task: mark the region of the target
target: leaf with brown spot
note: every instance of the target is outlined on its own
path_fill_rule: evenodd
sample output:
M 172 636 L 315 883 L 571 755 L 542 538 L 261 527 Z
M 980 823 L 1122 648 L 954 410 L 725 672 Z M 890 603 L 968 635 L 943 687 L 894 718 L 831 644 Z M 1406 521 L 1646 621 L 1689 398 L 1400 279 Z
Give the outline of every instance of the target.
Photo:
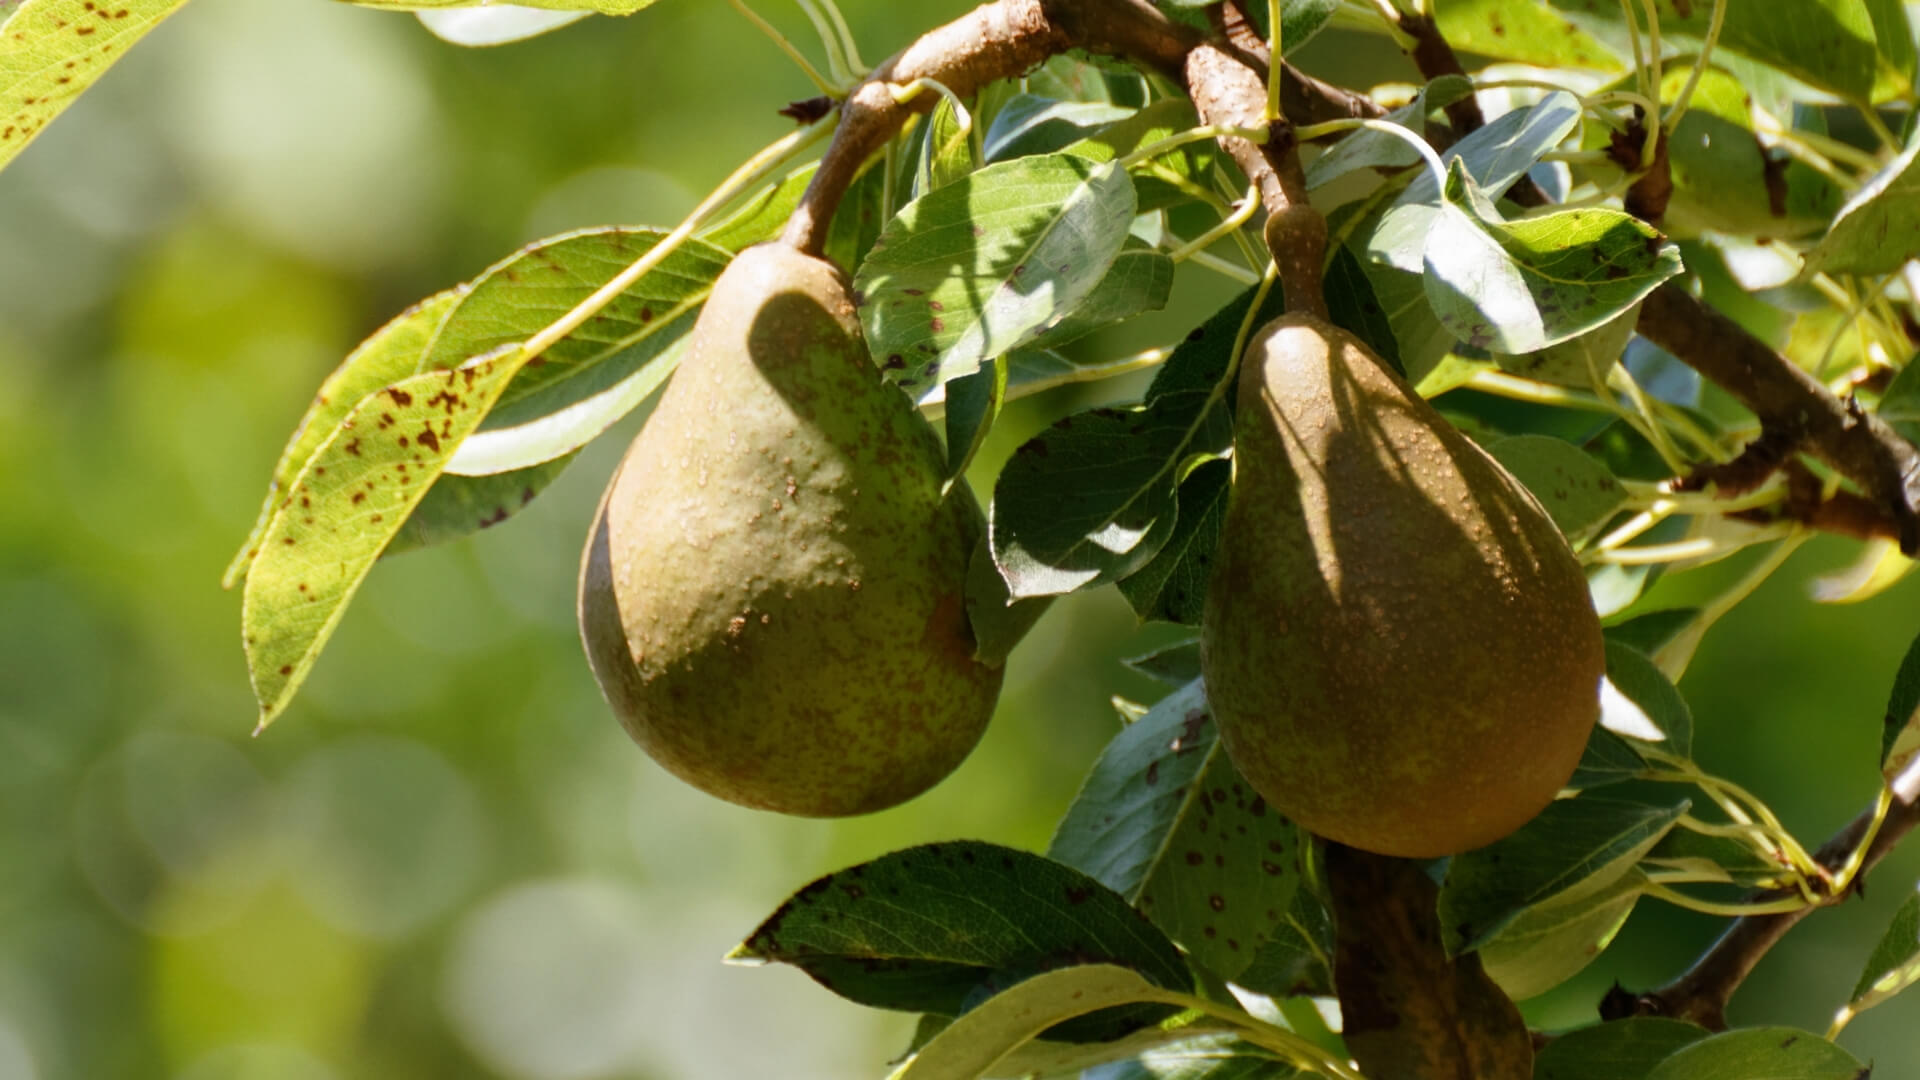
M 1085 964 L 1113 964 L 1136 971 L 1149 985 L 1184 994 L 1192 990 L 1192 976 L 1173 943 L 1115 893 L 1078 871 L 1027 852 L 971 841 L 931 844 L 900 851 L 820 879 L 797 892 L 731 953 L 729 960 L 779 962 L 796 966 L 837 995 L 873 1007 L 955 1015 L 1041 972 Z M 1104 1011 L 1069 1022 L 1048 1036 L 1065 1041 L 1107 1041 L 1160 1020 L 1170 1012 L 1161 1006 Z
M 1344 1038 L 1366 1076 L 1431 1080 L 1532 1080 L 1533 1053 L 1529 1032 L 1517 1009 L 1484 972 L 1477 954 L 1449 957 L 1442 943 L 1436 908 L 1438 889 L 1419 863 L 1371 854 L 1328 842 L 1326 860 L 1336 926 L 1335 981 L 1345 1023 Z
M 289 489 L 310 501 L 302 515 L 279 513 L 267 529 L 245 584 L 242 618 L 247 655 L 263 728 L 281 713 L 306 676 L 368 571 L 440 474 L 453 450 L 474 430 L 526 360 L 519 346 L 510 346 L 451 371 L 416 374 L 396 384 L 414 397 L 412 406 L 395 406 L 384 395 L 367 399 L 340 424 L 294 478 Z M 401 430 L 416 428 L 430 418 L 443 430 L 441 453 L 399 446 L 397 435 L 372 436 L 372 415 L 383 408 L 392 411 Z M 451 387 L 458 387 L 457 404 L 446 404 Z M 347 445 L 358 442 L 358 453 L 348 453 Z
M 1096 764 L 1056 832 L 1048 854 L 1088 872 L 1130 900 L 1192 956 L 1221 977 L 1231 979 L 1245 969 L 1288 912 L 1299 884 L 1303 835 L 1295 825 L 1265 805 L 1238 774 L 1215 735 L 1202 685 L 1197 681 L 1172 694 L 1116 736 Z
M 9 12 L 0 5 L 0 164 L 3 168 L 147 32 L 180 7 L 186 0 L 116 0 L 112 5 L 97 5 L 78 0 L 23 0 Z

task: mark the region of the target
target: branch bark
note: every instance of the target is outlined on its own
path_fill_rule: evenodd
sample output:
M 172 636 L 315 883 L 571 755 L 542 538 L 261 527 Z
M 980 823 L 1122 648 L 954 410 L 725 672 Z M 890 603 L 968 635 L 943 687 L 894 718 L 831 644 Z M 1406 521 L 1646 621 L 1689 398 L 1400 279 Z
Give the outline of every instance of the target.
M 1692 1021 L 1713 1030 L 1726 1030 L 1726 1008 L 1733 994 L 1764 956 L 1791 928 L 1819 908 L 1810 907 L 1787 913 L 1736 918 L 1721 937 L 1682 976 L 1667 985 L 1640 995 L 1611 995 L 1602 1006 L 1603 1019 L 1617 1019 L 1627 1015 L 1653 1015 Z M 1869 845 L 1859 873 L 1863 876 L 1920 824 L 1920 805 L 1914 781 L 1920 780 L 1920 767 L 1910 766 L 1896 782 L 1893 806 Z M 1830 871 L 1838 870 L 1860 846 L 1875 816 L 1871 806 L 1820 848 L 1814 858 Z M 1779 899 L 1793 894 L 1779 891 L 1755 894 L 1754 900 Z M 1845 895 L 1832 897 L 1824 907 L 1845 900 Z
M 1641 309 L 1636 330 L 1730 393 L 1760 420 L 1765 438 L 1802 448 L 1860 486 L 1863 492 L 1885 510 L 1894 537 L 1908 555 L 1920 548 L 1920 517 L 1915 508 L 1920 491 L 1920 452 L 1879 419 L 1832 395 L 1822 384 L 1729 318 L 1670 281 L 1649 295 Z
M 928 110 L 939 98 L 925 91 L 902 104 L 894 92 L 921 79 L 935 80 L 962 97 L 969 97 L 991 81 L 1017 77 L 1070 48 L 1126 57 L 1177 78 L 1198 35 L 1188 27 L 1172 22 L 1144 0 L 996 0 L 924 35 L 880 65 L 845 98 L 835 136 L 783 234 L 783 242 L 814 255 L 821 251 L 834 210 L 863 164 L 900 131 L 912 113 Z

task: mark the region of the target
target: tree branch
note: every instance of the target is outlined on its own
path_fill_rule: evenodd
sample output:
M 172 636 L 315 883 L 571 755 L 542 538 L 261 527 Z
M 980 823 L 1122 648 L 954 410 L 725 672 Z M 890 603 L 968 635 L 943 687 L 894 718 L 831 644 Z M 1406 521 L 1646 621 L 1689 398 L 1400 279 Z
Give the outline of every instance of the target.
M 816 255 L 823 247 L 831 217 L 861 166 L 901 130 L 911 113 L 930 109 L 938 96 L 924 92 L 902 104 L 894 92 L 923 78 L 940 82 L 961 97 L 969 97 L 991 81 L 1018 77 L 1053 56 L 1073 48 L 1126 57 L 1176 78 L 1198 34 L 1171 21 L 1143 0 L 996 0 L 924 35 L 880 65 L 846 97 L 835 136 L 787 226 L 783 242 Z
M 1729 318 L 1670 281 L 1649 295 L 1641 309 L 1636 330 L 1730 393 L 1762 422 L 1763 437 L 1783 446 L 1801 447 L 1852 481 L 1885 511 L 1894 537 L 1908 555 L 1920 548 L 1920 517 L 1914 506 L 1920 491 L 1920 452 L 1875 416 L 1835 397 L 1822 384 Z
M 1653 1015 L 1688 1020 L 1717 1031 L 1727 1028 L 1725 1009 L 1736 990 L 1764 956 L 1790 929 L 1818 908 L 1810 907 L 1787 913 L 1736 918 L 1722 936 L 1682 976 L 1667 985 L 1636 997 L 1622 993 L 1610 994 L 1602 1006 L 1602 1019 L 1618 1019 L 1628 1015 Z M 1891 809 L 1867 848 L 1859 873 L 1862 877 L 1920 823 L 1920 759 L 1894 780 L 1895 795 Z M 1831 872 L 1840 869 L 1860 846 L 1873 822 L 1874 812 L 1871 806 L 1820 848 L 1814 858 Z M 1794 895 L 1786 890 L 1755 894 L 1754 900 L 1778 899 Z M 1845 895 L 1830 898 L 1823 907 L 1842 901 Z

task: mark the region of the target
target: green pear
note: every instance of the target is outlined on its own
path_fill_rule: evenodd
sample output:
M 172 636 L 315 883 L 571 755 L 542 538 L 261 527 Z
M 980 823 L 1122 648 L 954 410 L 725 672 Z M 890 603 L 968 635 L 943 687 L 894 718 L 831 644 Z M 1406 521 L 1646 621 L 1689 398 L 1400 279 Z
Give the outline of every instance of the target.
M 943 454 L 934 434 L 901 391 L 883 382 L 864 345 L 846 278 L 831 264 L 780 244 L 742 251 L 719 278 L 691 334 L 687 356 L 611 481 L 582 561 L 579 616 L 589 661 L 610 705 L 634 740 L 669 771 L 706 792 L 746 806 L 806 816 L 841 816 L 880 810 L 917 796 L 954 770 L 981 737 L 996 703 L 1003 670 L 978 662 L 964 596 L 968 565 L 983 528 L 980 510 L 962 483 L 943 496 Z
M 1364 850 L 1406 857 L 1434 857 L 1482 846 L 1518 828 L 1552 800 L 1576 767 L 1599 711 L 1603 641 L 1579 562 L 1540 504 L 1498 463 L 1452 426 L 1352 334 L 1317 317 L 1293 313 L 1265 327 L 1247 348 L 1239 380 L 1232 493 L 1203 617 L 1202 665 L 1220 736 L 1238 770 L 1269 803 L 1315 833 Z

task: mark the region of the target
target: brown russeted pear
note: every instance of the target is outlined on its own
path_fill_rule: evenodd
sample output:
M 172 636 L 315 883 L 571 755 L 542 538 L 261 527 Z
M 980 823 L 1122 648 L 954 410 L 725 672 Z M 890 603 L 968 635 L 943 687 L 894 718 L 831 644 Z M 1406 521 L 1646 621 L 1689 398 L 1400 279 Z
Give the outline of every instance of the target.
M 1446 421 L 1357 337 L 1317 316 L 1290 313 L 1268 325 L 1249 343 L 1239 376 L 1232 493 L 1203 619 L 1203 671 L 1222 739 L 1239 771 L 1268 802 L 1313 832 L 1361 849 L 1404 857 L 1434 857 L 1482 846 L 1515 830 L 1552 800 L 1576 767 L 1596 718 L 1604 664 L 1602 636 L 1580 565 L 1544 508 L 1502 466 Z
M 952 772 L 979 740 L 995 706 L 1003 670 L 978 662 L 963 594 L 969 560 L 981 533 L 981 512 L 963 484 L 943 496 L 943 457 L 937 439 L 902 391 L 883 382 L 863 343 L 846 278 L 832 264 L 777 243 L 743 250 L 720 276 L 693 330 L 684 360 L 608 487 L 582 563 L 579 616 L 589 660 L 608 701 L 632 737 L 665 768 L 704 791 L 742 805 L 806 816 L 842 816 L 884 809 L 916 796 Z

